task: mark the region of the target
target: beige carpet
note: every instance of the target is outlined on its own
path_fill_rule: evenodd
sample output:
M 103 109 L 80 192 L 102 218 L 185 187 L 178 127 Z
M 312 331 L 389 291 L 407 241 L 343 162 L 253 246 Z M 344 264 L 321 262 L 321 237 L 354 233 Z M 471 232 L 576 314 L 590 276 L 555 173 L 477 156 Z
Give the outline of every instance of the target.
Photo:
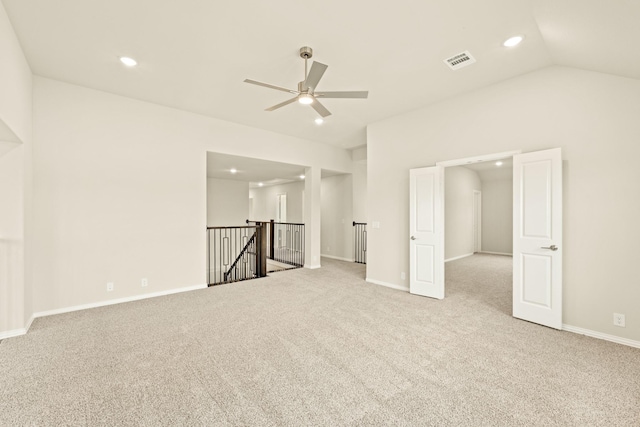
M 282 271 L 269 277 L 143 301 L 37 319 L 27 335 L 0 342 L 0 426 L 53 425 L 219 426 L 228 425 L 286 426 L 392 425 L 441 426 L 640 426 L 640 350 L 518 321 L 510 316 L 510 258 L 478 255 L 447 264 L 447 298 L 440 302 L 363 282 L 365 265 L 323 259 L 323 269 Z

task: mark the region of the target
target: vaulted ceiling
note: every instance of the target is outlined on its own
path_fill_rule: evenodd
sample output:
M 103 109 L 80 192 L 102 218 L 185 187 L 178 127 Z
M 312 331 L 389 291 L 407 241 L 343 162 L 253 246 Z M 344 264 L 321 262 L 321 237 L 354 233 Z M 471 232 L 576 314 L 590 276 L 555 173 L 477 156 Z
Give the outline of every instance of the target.
M 630 0 L 399 0 L 388 2 L 329 0 L 320 1 L 278 0 L 267 1 L 155 0 L 2 0 L 34 74 L 276 132 L 349 148 L 366 144 L 366 125 L 440 100 L 555 64 L 640 79 L 640 57 L 635 43 L 640 39 L 640 1 Z M 297 53 L 301 46 L 313 47 L 314 59 L 329 66 L 317 90 L 369 90 L 369 99 L 327 99 L 322 102 L 332 113 L 321 126 L 314 123 L 317 114 L 312 108 L 294 103 L 270 113 L 263 110 L 292 96 L 288 94 L 244 83 L 245 77 L 293 89 L 303 77 L 304 63 Z M 467 50 L 478 62 L 453 72 L 442 60 Z M 505 48 L 502 41 L 518 33 L 526 37 L 518 47 Z M 136 68 L 125 68 L 117 59 L 127 55 L 139 61 Z

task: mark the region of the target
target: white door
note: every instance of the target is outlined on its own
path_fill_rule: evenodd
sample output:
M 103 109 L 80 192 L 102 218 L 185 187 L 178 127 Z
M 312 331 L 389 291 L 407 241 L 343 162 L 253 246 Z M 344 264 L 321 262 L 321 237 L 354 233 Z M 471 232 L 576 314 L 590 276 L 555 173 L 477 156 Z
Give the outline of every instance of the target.
M 477 253 L 481 251 L 482 231 L 482 218 L 481 191 L 475 190 L 473 192 L 473 239 L 474 243 L 473 252 Z
M 440 299 L 444 298 L 444 206 L 442 201 L 443 195 L 443 168 L 439 166 L 410 170 L 410 293 Z
M 513 223 L 513 316 L 525 320 L 558 329 L 562 328 L 562 169 L 561 150 L 557 148 L 543 151 L 514 155 L 513 160 L 513 198 L 514 204 Z
M 276 222 L 280 222 L 282 223 L 286 222 L 287 204 L 287 195 L 285 194 L 278 194 L 277 197 L 277 203 Z

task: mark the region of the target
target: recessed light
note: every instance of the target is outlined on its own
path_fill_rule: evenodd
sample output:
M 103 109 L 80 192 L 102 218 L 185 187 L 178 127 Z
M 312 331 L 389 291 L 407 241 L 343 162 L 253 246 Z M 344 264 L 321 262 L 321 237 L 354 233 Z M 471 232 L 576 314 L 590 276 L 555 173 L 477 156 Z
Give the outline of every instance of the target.
M 305 175 L 300 175 L 299 178 L 301 179 L 305 179 Z
M 135 59 L 128 57 L 124 57 L 124 56 L 119 58 L 121 62 L 125 65 L 129 67 L 133 67 L 137 65 L 137 61 Z
M 525 38 L 522 36 L 515 36 L 506 40 L 503 44 L 503 46 L 508 47 L 513 47 L 519 44 Z
M 503 163 L 502 161 L 498 161 L 494 164 L 499 167 L 500 165 L 501 167 Z
M 317 125 L 321 125 L 322 124 L 324 120 L 321 118 L 317 118 L 316 117 L 315 122 Z
M 231 168 L 233 169 L 230 169 L 230 173 L 233 174 L 237 173 L 237 170 L 235 168 Z
M 261 182 L 257 184 L 260 186 L 261 188 L 264 184 Z

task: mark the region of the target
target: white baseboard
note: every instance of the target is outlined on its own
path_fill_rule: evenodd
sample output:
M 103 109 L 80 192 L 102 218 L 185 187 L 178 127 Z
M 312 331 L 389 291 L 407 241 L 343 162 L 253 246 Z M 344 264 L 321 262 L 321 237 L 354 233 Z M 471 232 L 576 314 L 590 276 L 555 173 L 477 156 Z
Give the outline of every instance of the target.
M 151 298 L 207 288 L 206 284 L 153 293 L 89 304 L 75 306 L 59 309 L 34 313 L 30 318 L 25 327 L 7 331 L 0 332 L 0 340 L 21 336 L 26 334 L 30 328 L 35 318 L 43 317 L 51 315 L 67 313 L 87 309 L 141 300 Z M 633 340 L 566 324 L 562 324 L 562 330 L 604 340 L 635 348 L 640 348 L 640 341 Z M 397 290 L 408 292 L 409 288 L 407 287 L 377 280 L 366 278 L 365 282 L 386 287 Z M 305 268 L 313 269 L 320 268 L 320 264 L 316 266 L 305 266 Z
M 30 328 L 32 324 L 35 319 L 35 314 L 32 314 L 25 327 L 25 329 L 27 332 Z
M 104 301 L 93 303 L 74 306 L 34 313 L 33 317 L 35 318 L 67 313 L 82 310 L 106 306 L 152 298 L 202 289 L 206 289 L 208 285 L 205 284 L 201 285 L 197 285 L 188 287 L 169 290 L 123 298 Z
M 309 269 L 317 269 L 321 268 L 321 265 L 310 265 L 306 264 L 305 263 L 304 268 Z
M 514 254 L 510 253 L 494 252 L 490 251 L 481 251 L 478 253 L 487 254 L 500 255 L 504 256 L 508 256 L 512 257 L 513 255 Z
M 409 288 L 404 286 L 394 284 L 376 280 L 367 278 L 364 280 L 369 283 L 386 287 L 398 290 L 409 292 Z
M 640 341 L 637 341 L 616 336 L 595 331 L 573 326 L 572 325 L 562 324 L 562 330 L 604 340 L 628 346 L 636 348 L 640 348 Z
M 20 329 L 16 329 L 0 332 L 0 340 L 11 338 L 19 336 L 24 335 L 27 333 L 28 328 L 18 328 Z
M 24 328 L 20 328 L 12 330 L 0 332 L 0 340 L 11 338 L 23 335 L 25 335 L 31 326 L 36 316 L 32 315 Z
M 470 253 L 455 257 L 454 257 L 447 259 L 444 261 L 445 263 L 448 262 L 464 258 L 468 257 L 473 255 L 473 253 Z
M 339 257 L 331 255 L 323 254 L 321 254 L 321 257 L 326 257 L 326 258 L 338 260 L 348 262 L 355 262 L 355 259 L 351 258 L 352 259 L 347 258 Z

